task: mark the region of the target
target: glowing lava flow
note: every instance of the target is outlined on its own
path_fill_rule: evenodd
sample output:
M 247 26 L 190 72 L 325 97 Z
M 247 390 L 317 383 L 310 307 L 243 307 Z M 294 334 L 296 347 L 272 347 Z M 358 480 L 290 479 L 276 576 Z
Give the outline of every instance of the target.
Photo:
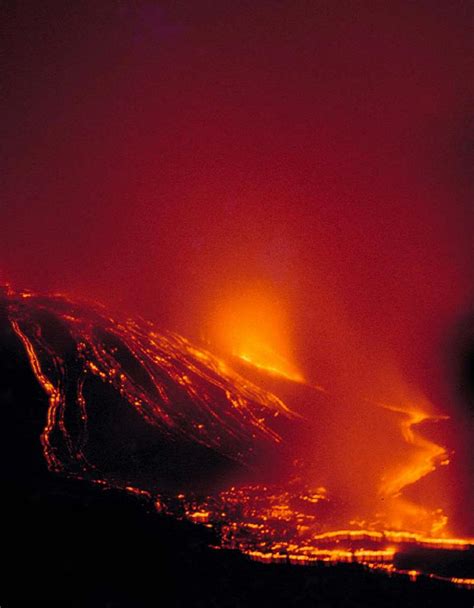
M 8 312 L 12 327 L 24 346 L 35 374 L 50 401 L 42 438 L 45 458 L 51 471 L 82 472 L 94 468 L 83 453 L 87 442 L 88 407 L 83 386 L 92 376 L 113 388 L 152 426 L 157 427 L 167 436 L 182 437 L 201 444 L 239 462 L 250 463 L 259 443 L 279 444 L 282 438 L 266 422 L 280 416 L 293 417 L 289 409 L 280 399 L 239 376 L 221 360 L 176 334 L 158 333 L 152 325 L 133 321 L 118 322 L 108 317 L 101 308 L 81 307 L 62 296 L 44 297 L 24 293 L 8 298 Z M 73 342 L 66 354 L 61 353 L 61 340 L 48 336 L 48 318 L 61 323 L 66 339 Z M 75 416 L 73 431 L 68 425 Z M 74 415 L 76 405 L 79 411 Z
M 449 462 L 447 450 L 442 446 L 424 437 L 417 431 L 416 427 L 427 421 L 435 422 L 447 419 L 447 417 L 428 413 L 429 405 L 425 406 L 424 412 L 419 405 L 394 406 L 380 403 L 379 407 L 400 414 L 400 431 L 405 443 L 413 448 L 412 454 L 403 462 L 397 463 L 382 477 L 379 490 L 379 495 L 385 502 L 390 511 L 388 515 L 391 522 L 395 522 L 399 529 L 412 520 L 412 526 L 416 528 L 416 520 L 426 519 L 427 512 L 423 507 L 408 500 L 403 494 L 403 490 L 436 470 L 440 466 L 447 466 Z M 440 508 L 430 513 L 431 523 L 429 530 L 432 535 L 446 534 L 448 518 Z
M 398 495 L 404 487 L 415 482 L 436 469 L 437 464 L 448 465 L 449 460 L 445 449 L 421 436 L 414 428 L 423 422 L 428 420 L 435 421 L 448 418 L 444 416 L 434 416 L 424 412 L 414 406 L 405 407 L 383 404 L 379 405 L 384 408 L 402 414 L 402 419 L 400 424 L 403 437 L 408 444 L 415 446 L 418 450 L 413 460 L 400 466 L 384 480 L 381 489 L 381 493 L 386 496 Z
M 447 537 L 445 515 L 438 509 L 435 515 L 408 501 L 401 494 L 404 488 L 430 473 L 440 464 L 447 464 L 446 450 L 421 436 L 414 428 L 424 421 L 438 419 L 420 407 L 381 405 L 375 411 L 393 413 L 397 419 L 393 424 L 410 450 L 404 461 L 383 469 L 386 473 L 377 479 L 379 493 L 394 512 L 356 519 L 347 510 L 340 513 L 338 499 L 324 486 L 311 487 L 298 466 L 276 484 L 242 483 L 201 495 L 189 490 L 185 483 L 178 495 L 161 489 L 159 485 L 101 470 L 96 451 L 90 449 L 95 414 L 91 416 L 95 394 L 113 395 L 136 413 L 154 432 L 153 447 L 169 440 L 173 442 L 173 453 L 179 455 L 183 445 L 197 445 L 250 469 L 258 467 L 259 457 L 278 468 L 277 453 L 292 461 L 297 446 L 288 445 L 284 428 L 307 423 L 278 397 L 237 374 L 221 359 L 176 334 L 160 332 L 150 323 L 132 320 L 120 321 L 111 318 L 102 307 L 78 304 L 63 296 L 42 296 L 26 292 L 16 294 L 9 291 L 3 300 L 13 332 L 21 341 L 35 376 L 49 400 L 41 440 L 44 456 L 51 471 L 88 479 L 96 483 L 118 487 L 153 498 L 158 510 L 176 516 L 184 516 L 194 523 L 215 526 L 220 530 L 223 548 L 236 549 L 259 561 L 307 564 L 317 561 L 352 561 L 393 571 L 396 555 L 410 545 L 428 549 L 473 552 L 473 540 Z M 408 523 L 411 513 L 428 521 L 427 533 Z M 470 586 L 469 579 L 456 578 L 456 584 Z M 101 411 L 108 404 L 98 397 Z M 190 458 L 184 449 L 182 459 Z
M 178 496 L 188 520 L 209 526 L 220 525 L 223 548 L 237 549 L 253 560 L 265 563 L 287 563 L 295 565 L 309 565 L 319 562 L 331 563 L 340 562 L 358 563 L 371 569 L 381 569 L 389 574 L 409 575 L 412 581 L 421 575 L 451 582 L 461 587 L 474 588 L 474 579 L 469 578 L 442 576 L 423 568 L 421 560 L 419 570 L 408 570 L 394 566 L 398 557 L 416 548 L 433 556 L 437 552 L 454 551 L 460 561 L 464 555 L 467 560 L 474 560 L 474 539 L 438 538 L 410 532 L 395 530 L 342 529 L 320 532 L 324 525 L 324 514 L 330 503 L 324 487 L 313 491 L 300 487 L 293 487 L 291 491 L 286 488 L 266 486 L 233 487 L 217 496 L 205 498 Z M 168 510 L 172 504 L 162 500 L 159 504 L 159 510 Z
M 288 361 L 276 355 L 276 353 L 272 353 L 270 357 L 263 358 L 259 355 L 255 360 L 255 355 L 251 355 L 244 352 L 239 353 L 234 351 L 235 356 L 259 369 L 295 382 L 304 382 L 304 379 L 302 375 L 296 371 L 293 371 Z M 272 361 L 272 363 L 266 363 L 260 362 L 265 359 L 268 361 Z

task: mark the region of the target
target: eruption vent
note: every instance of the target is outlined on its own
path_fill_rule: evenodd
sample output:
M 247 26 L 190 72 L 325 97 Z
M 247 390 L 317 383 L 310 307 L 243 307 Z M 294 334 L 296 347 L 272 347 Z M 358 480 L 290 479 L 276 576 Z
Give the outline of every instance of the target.
M 262 289 L 255 288 L 229 297 L 227 301 L 219 302 L 217 314 L 213 315 L 217 322 L 211 331 L 214 341 L 221 346 L 223 350 L 268 373 L 297 382 L 304 382 L 303 376 L 292 361 L 290 343 L 288 322 L 285 317 L 276 297 L 273 297 Z

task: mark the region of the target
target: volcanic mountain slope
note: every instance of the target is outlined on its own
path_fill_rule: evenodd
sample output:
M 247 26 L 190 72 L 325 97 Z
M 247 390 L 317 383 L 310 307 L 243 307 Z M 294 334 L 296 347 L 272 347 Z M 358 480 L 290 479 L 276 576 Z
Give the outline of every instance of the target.
M 183 337 L 169 333 L 160 333 L 150 324 L 128 320 L 124 322 L 114 321 L 101 307 L 80 305 L 60 296 L 48 297 L 23 293 L 9 295 L 2 301 L 4 332 L 19 340 L 40 385 L 48 397 L 48 410 L 39 414 L 46 420 L 40 435 L 44 457 L 50 470 L 111 483 L 128 481 L 162 490 L 170 486 L 195 485 L 213 483 L 226 470 L 254 470 L 283 458 L 284 448 L 280 432 L 288 424 L 297 423 L 297 418 L 279 398 L 235 373 L 224 361 L 193 345 Z

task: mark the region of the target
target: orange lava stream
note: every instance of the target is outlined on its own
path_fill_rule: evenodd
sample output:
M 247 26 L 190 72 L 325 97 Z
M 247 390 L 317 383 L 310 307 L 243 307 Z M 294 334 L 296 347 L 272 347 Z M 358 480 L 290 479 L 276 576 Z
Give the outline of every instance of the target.
M 84 380 L 91 375 L 110 385 L 131 404 L 150 425 L 159 427 L 167 434 L 183 435 L 244 463 L 251 456 L 258 440 L 277 445 L 282 439 L 266 422 L 278 416 L 294 417 L 293 413 L 278 397 L 248 381 L 235 372 L 223 361 L 206 351 L 195 346 L 183 337 L 169 333 L 158 333 L 151 324 L 139 324 L 132 320 L 120 322 L 106 316 L 101 308 L 94 308 L 92 314 L 86 315 L 76 312 L 77 305 L 63 296 L 43 298 L 27 292 L 10 298 L 8 310 L 12 327 L 24 346 L 34 374 L 50 400 L 42 440 L 45 456 L 50 470 L 61 471 L 74 463 L 79 471 L 90 468 L 82 451 L 87 439 L 87 407 L 82 391 Z M 32 303 L 37 311 L 53 312 L 64 324 L 76 345 L 74 356 L 78 369 L 76 398 L 82 429 L 77 438 L 69 432 L 65 419 L 66 403 L 66 384 L 65 363 L 44 338 L 40 321 L 29 312 Z M 146 377 L 146 382 L 130 373 L 124 365 L 116 345 L 117 340 L 139 364 Z M 186 395 L 187 401 L 173 398 L 176 392 L 176 386 Z M 51 439 L 53 433 L 61 438 L 63 445 L 53 445 Z M 97 323 L 105 331 L 103 336 L 97 336 L 95 330 Z M 191 413 L 181 401 L 194 409 Z M 28 300 L 28 306 L 21 305 L 24 300 Z
M 444 416 L 434 416 L 422 411 L 415 406 L 408 406 L 404 407 L 384 404 L 378 404 L 384 408 L 402 414 L 400 426 L 403 437 L 408 444 L 415 446 L 418 450 L 411 461 L 398 467 L 396 471 L 383 480 L 380 491 L 385 496 L 396 496 L 407 486 L 415 482 L 436 469 L 438 464 L 448 465 L 449 462 L 445 448 L 425 438 L 415 431 L 415 427 L 421 423 L 429 420 L 434 421 L 448 418 Z
M 258 369 L 263 370 L 273 375 L 280 376 L 288 380 L 296 382 L 304 382 L 304 377 L 299 373 L 295 371 L 291 371 L 291 366 L 285 360 L 281 359 L 281 366 L 276 363 L 269 363 L 265 364 L 254 360 L 252 356 L 246 353 L 235 353 L 236 356 L 247 363 L 251 364 Z M 278 361 L 275 355 L 272 358 L 273 361 Z

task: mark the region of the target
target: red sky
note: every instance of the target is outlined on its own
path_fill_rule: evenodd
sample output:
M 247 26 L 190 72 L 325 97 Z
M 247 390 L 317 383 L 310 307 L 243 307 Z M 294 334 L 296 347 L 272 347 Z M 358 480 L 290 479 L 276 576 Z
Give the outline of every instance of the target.
M 470 307 L 472 292 L 473 185 L 469 157 L 472 146 L 472 6 L 470 2 L 346 2 L 282 1 L 124 2 L 78 2 L 4 3 L 2 10 L 2 38 L 5 45 L 2 148 L 3 160 L 0 255 L 2 277 L 20 286 L 65 291 L 139 313 L 193 335 L 212 333 L 216 309 L 247 289 L 259 290 L 285 314 L 295 361 L 305 374 L 316 378 L 322 369 L 344 365 L 370 377 L 381 358 L 404 367 L 409 380 L 429 384 L 439 371 L 443 338 Z

